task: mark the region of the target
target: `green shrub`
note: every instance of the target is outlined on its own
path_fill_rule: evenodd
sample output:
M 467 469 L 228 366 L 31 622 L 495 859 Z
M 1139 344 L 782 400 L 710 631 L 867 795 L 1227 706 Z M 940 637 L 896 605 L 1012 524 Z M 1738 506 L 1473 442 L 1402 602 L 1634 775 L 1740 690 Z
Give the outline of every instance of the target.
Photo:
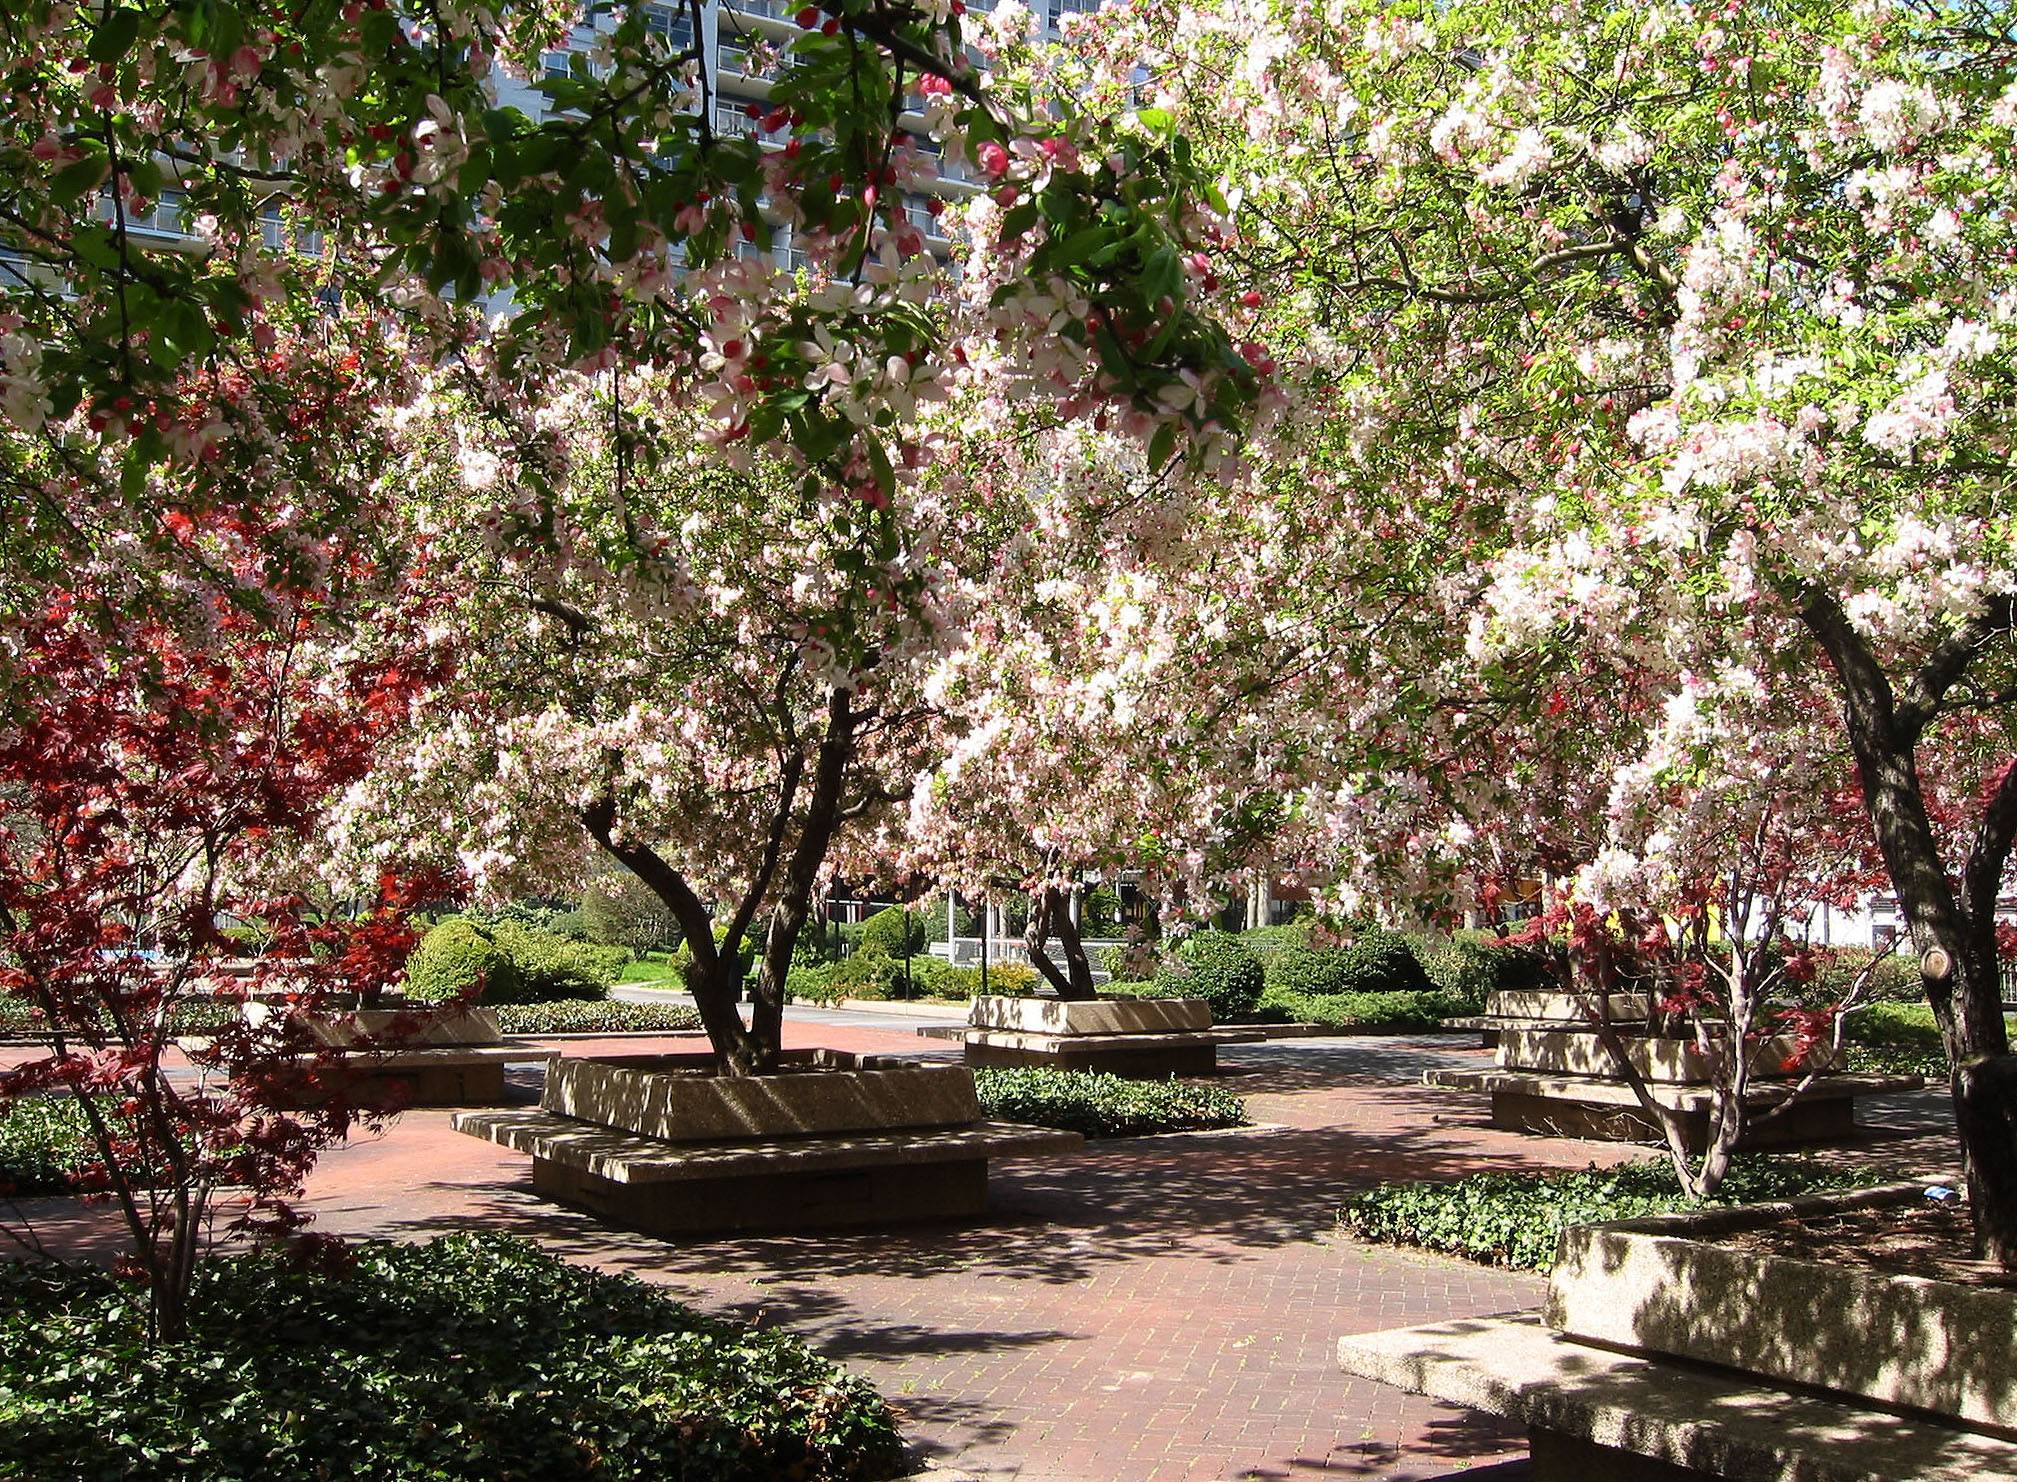
M 486 928 L 467 918 L 449 918 L 429 930 L 407 962 L 407 993 L 428 1002 L 462 997 L 480 988 L 480 1001 L 488 1005 L 542 1002 L 557 999 L 606 997 L 609 985 L 628 963 L 629 953 L 625 948 L 576 943 L 507 918 Z
M 1092 938 L 1107 937 L 1116 934 L 1121 928 L 1123 904 L 1117 892 L 1112 886 L 1101 884 L 1089 888 L 1082 896 L 1080 914 L 1080 932 L 1083 937 Z
M 70 1192 L 75 1174 L 99 1158 L 83 1113 L 72 1095 L 65 1094 L 25 1096 L 0 1104 L 0 1196 L 23 1197 Z M 109 1115 L 110 1105 L 101 1101 Z
M 1306 917 L 1285 924 L 1247 929 L 1239 934 L 1241 941 L 1265 963 L 1273 955 L 1286 947 L 1306 947 L 1313 919 Z
M 231 1256 L 203 1265 L 187 1342 L 149 1346 L 144 1340 L 144 1306 L 131 1284 L 99 1272 L 0 1263 L 0 1475 L 54 1478 L 168 1477 L 204 1482 L 251 1477 L 514 1478 L 759 1482 L 789 1475 L 817 1482 L 873 1482 L 905 1468 L 891 1413 L 871 1387 L 785 1333 L 699 1315 L 639 1281 L 568 1265 L 510 1237 L 466 1234 L 415 1245 L 371 1241 L 352 1247 L 354 1264 L 335 1277 L 271 1256 Z
M 507 1000 L 516 985 L 515 972 L 502 950 L 488 933 L 466 918 L 450 917 L 429 929 L 406 962 L 406 995 L 425 1001 L 445 1001 L 481 992 L 486 995 L 503 988 Z
M 1165 983 L 1158 981 L 1141 981 L 1111 980 L 1099 986 L 1101 997 L 1125 999 L 1164 999 L 1172 996 L 1171 988 Z
M 992 961 L 988 964 L 986 993 L 991 996 L 1020 997 L 1040 996 L 1043 988 L 1041 976 L 1036 969 L 1024 963 L 1013 961 Z M 973 969 L 975 976 L 975 992 L 980 993 L 978 966 Z
M 1740 1158 L 1719 1193 L 1708 1201 L 1691 1201 L 1682 1194 L 1670 1164 L 1664 1160 L 1635 1162 L 1608 1169 L 1593 1167 L 1581 1172 L 1524 1172 L 1480 1174 L 1445 1182 L 1382 1185 L 1350 1200 L 1341 1211 L 1341 1224 L 1362 1238 L 1382 1243 L 1416 1246 L 1490 1264 L 1546 1272 L 1553 1264 L 1561 1231 L 1568 1226 L 1665 1213 L 1690 1208 L 1783 1199 L 1807 1193 L 1882 1181 L 1870 1172 L 1782 1158 Z
M 1404 937 L 1378 927 L 1367 929 L 1349 947 L 1314 947 L 1285 942 L 1269 955 L 1265 964 L 1266 981 L 1270 985 L 1307 996 L 1428 991 L 1434 986 Z
M 1466 933 L 1446 941 L 1424 936 L 1409 936 L 1407 944 L 1434 988 L 1466 1003 L 1472 1013 L 1483 1011 L 1487 995 L 1496 991 L 1511 991 L 1538 987 L 1543 975 L 1540 960 L 1516 947 L 1491 946 L 1483 933 Z
M 1893 952 L 1873 953 L 1869 948 L 1833 948 L 1816 954 L 1820 970 L 1803 996 L 1816 1003 L 1839 1002 L 1848 994 L 1861 972 L 1876 959 L 1872 980 L 1863 996 L 1883 1001 L 1924 1005 L 1924 981 L 1918 960 L 1911 955 Z
M 1209 1003 L 1215 1022 L 1242 1021 L 1258 1003 L 1265 979 L 1261 962 L 1234 934 L 1209 929 L 1187 938 L 1177 951 L 1175 964 L 1157 974 L 1156 981 L 1167 989 L 1167 996 L 1203 998 Z
M 1944 1050 L 1944 1044 L 1930 1004 L 1878 1001 L 1849 1013 L 1844 1028 L 1844 1039 L 1849 1042 L 1906 1046 L 1924 1049 Z
M 911 956 L 923 953 L 927 941 L 924 924 L 916 914 L 901 907 L 891 906 L 870 916 L 863 926 L 860 945 L 862 951 L 879 951 L 892 958 L 901 958 L 905 953 L 907 944 Z
M 1044 1068 L 980 1068 L 974 1075 L 984 1114 L 990 1119 L 1076 1131 L 1092 1139 L 1242 1126 L 1248 1120 L 1242 1099 L 1222 1089 L 1170 1080 L 1159 1082 L 1126 1079 L 1109 1074 Z
M 702 1027 L 697 1009 L 683 1004 L 644 1004 L 618 1000 L 565 999 L 531 1004 L 507 1004 L 496 1007 L 500 1027 L 507 1035 L 657 1031 L 666 1032 L 689 1031 Z
M 265 949 L 271 939 L 271 929 L 264 924 L 241 924 L 223 928 L 220 935 L 237 949 L 239 955 L 248 957 L 256 956 Z
M 584 925 L 586 939 L 605 946 L 620 946 L 635 954 L 668 949 L 680 942 L 681 932 L 671 909 L 643 879 L 627 869 L 613 869 L 592 878 L 584 889 L 580 911 L 575 914 Z
M 1422 1033 L 1440 1031 L 1443 1019 L 1468 1015 L 1476 1011 L 1470 1000 L 1435 990 L 1369 993 L 1307 994 L 1272 984 L 1263 993 L 1252 1017 L 1256 1023 L 1313 1023 L 1342 1034 Z

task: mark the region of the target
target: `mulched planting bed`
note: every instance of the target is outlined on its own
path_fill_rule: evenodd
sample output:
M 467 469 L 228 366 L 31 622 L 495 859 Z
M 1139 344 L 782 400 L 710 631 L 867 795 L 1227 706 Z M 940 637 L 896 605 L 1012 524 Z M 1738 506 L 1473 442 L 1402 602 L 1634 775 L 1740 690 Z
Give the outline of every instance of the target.
M 1971 1285 L 2017 1288 L 2017 1275 L 1975 1257 L 1970 1216 L 1965 1203 L 1926 1201 L 1920 1204 L 1866 1208 L 1825 1215 L 1813 1215 L 1714 1237 L 1717 1245 L 1765 1255 L 1855 1267 L 1884 1275 L 1904 1275 Z

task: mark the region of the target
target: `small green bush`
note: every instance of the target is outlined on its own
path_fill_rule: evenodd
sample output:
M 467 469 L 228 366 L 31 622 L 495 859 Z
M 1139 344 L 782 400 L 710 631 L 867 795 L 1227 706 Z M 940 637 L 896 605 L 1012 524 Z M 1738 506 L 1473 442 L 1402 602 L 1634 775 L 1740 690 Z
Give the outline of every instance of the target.
M 97 1161 L 97 1150 L 89 1134 L 87 1122 L 74 1098 L 66 1093 L 22 1097 L 0 1104 L 0 1196 L 20 1197 L 70 1192 L 76 1173 Z M 101 1102 L 109 1115 L 111 1106 Z
M 1121 927 L 1123 904 L 1118 893 L 1112 886 L 1101 884 L 1089 888 L 1082 897 L 1079 922 L 1081 935 L 1087 938 L 1109 937 L 1118 933 Z
M 273 1256 L 232 1256 L 205 1263 L 197 1277 L 191 1334 L 180 1344 L 146 1344 L 143 1301 L 130 1283 L 100 1272 L 0 1263 L 0 1475 L 57 1478 L 168 1477 L 214 1482 L 243 1478 L 538 1479 L 723 1482 L 877 1482 L 905 1470 L 893 1418 L 875 1390 L 786 1333 L 703 1316 L 637 1280 L 568 1265 L 508 1236 L 467 1234 L 420 1243 L 361 1242 L 347 1271 L 334 1276 Z
M 1366 930 L 1347 948 L 1321 948 L 1284 943 L 1265 961 L 1266 981 L 1272 985 L 1309 996 L 1428 991 L 1434 986 L 1405 938 L 1396 933 L 1375 927 Z
M 1167 989 L 1167 996 L 1203 998 L 1209 1003 L 1215 1022 L 1231 1022 L 1246 1019 L 1258 1002 L 1266 979 L 1260 960 L 1234 934 L 1209 929 L 1187 938 L 1178 949 L 1175 963 L 1157 974 L 1156 981 Z
M 467 918 L 449 918 L 430 929 L 407 961 L 407 993 L 423 1001 L 443 1001 L 480 991 L 480 1001 L 490 1006 L 574 998 L 591 999 L 606 997 L 609 985 L 628 964 L 629 952 L 625 948 L 572 942 L 547 931 L 505 918 L 486 928 Z
M 1125 1079 L 1111 1074 L 1043 1068 L 980 1068 L 974 1075 L 984 1114 L 990 1119 L 1076 1131 L 1091 1139 L 1243 1126 L 1248 1120 L 1242 1099 L 1222 1089 L 1171 1080 L 1159 1082 Z
M 907 943 L 910 954 L 914 956 L 924 952 L 927 941 L 924 924 L 917 914 L 893 905 L 874 914 L 863 924 L 860 946 L 862 951 L 877 951 L 894 958 L 901 958 L 905 953 Z
M 1341 1224 L 1359 1237 L 1380 1243 L 1417 1246 L 1489 1264 L 1545 1272 L 1553 1265 L 1561 1232 L 1567 1226 L 1666 1213 L 1691 1208 L 1782 1199 L 1881 1180 L 1867 1171 L 1830 1167 L 1797 1159 L 1751 1158 L 1737 1161 L 1728 1180 L 1712 1199 L 1697 1202 L 1684 1197 L 1668 1161 L 1643 1161 L 1576 1172 L 1489 1173 L 1443 1182 L 1381 1185 L 1350 1200 L 1341 1211 Z
M 617 1000 L 564 999 L 531 1004 L 507 1004 L 496 1007 L 500 1028 L 508 1035 L 658 1031 L 665 1032 L 691 1031 L 702 1027 L 699 1015 L 695 1008 L 681 1004 L 646 1004 Z
M 1844 1040 L 1855 1043 L 1907 1046 L 1923 1049 L 1944 1050 L 1944 1044 L 1930 1004 L 1880 1001 L 1871 1003 L 1848 1014 L 1844 1029 Z

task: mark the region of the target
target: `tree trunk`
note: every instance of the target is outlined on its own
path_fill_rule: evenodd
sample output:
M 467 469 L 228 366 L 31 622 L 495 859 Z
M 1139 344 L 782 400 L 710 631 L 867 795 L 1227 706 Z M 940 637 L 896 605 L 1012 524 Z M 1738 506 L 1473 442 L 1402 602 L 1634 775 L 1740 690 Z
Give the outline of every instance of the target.
M 1802 607 L 1802 618 L 1827 654 L 1844 694 L 1846 723 L 1867 811 L 1905 918 L 1926 967 L 1924 985 L 1952 1067 L 1952 1095 L 1979 1256 L 2017 1272 L 2017 1080 L 2002 1012 L 1994 936 L 1996 903 L 2017 826 L 2017 763 L 2008 764 L 1996 781 L 1955 889 L 1925 805 L 1915 749 L 1926 727 L 1939 717 L 1941 700 L 1991 636 L 2011 629 L 2012 604 L 2005 598 L 1938 646 L 1910 682 L 1902 702 L 1870 649 L 1831 596 L 1812 591 Z
M 1098 997 L 1078 925 L 1071 920 L 1069 909 L 1062 892 L 1055 887 L 1046 887 L 1033 895 L 1025 935 L 1025 945 L 1032 964 L 1051 986 L 1059 999 L 1069 1001 L 1088 1001 Z M 1046 952 L 1048 939 L 1054 929 L 1066 960 L 1062 971 Z

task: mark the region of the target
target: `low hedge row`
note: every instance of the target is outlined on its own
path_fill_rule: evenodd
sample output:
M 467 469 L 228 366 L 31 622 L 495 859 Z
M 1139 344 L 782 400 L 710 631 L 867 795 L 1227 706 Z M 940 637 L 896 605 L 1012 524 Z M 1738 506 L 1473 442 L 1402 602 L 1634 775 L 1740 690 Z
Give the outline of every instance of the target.
M 171 1035 L 198 1035 L 207 1033 L 239 1016 L 240 1010 L 238 1004 L 197 998 L 178 1004 L 171 1010 L 169 1023 Z M 0 1037 L 40 1037 L 47 1032 L 47 1022 L 40 1009 L 21 998 L 0 994 Z
M 792 968 L 787 981 L 789 995 L 814 1002 L 831 1003 L 850 998 L 874 1000 L 917 998 L 967 999 L 982 991 L 979 966 L 954 966 L 929 955 L 914 955 L 908 961 L 908 986 L 904 959 L 866 948 L 836 962 Z M 1039 977 L 1035 969 L 1018 962 L 991 963 L 987 975 L 987 992 L 994 995 L 1025 996 L 1036 993 Z
M 1488 1264 L 1545 1272 L 1553 1266 L 1561 1230 L 1573 1225 L 1659 1214 L 1696 1207 L 1774 1200 L 1877 1181 L 1870 1173 L 1788 1158 L 1751 1158 L 1738 1161 L 1725 1185 L 1708 1201 L 1692 1201 L 1682 1194 L 1671 1165 L 1662 1159 L 1572 1172 L 1487 1173 L 1444 1182 L 1384 1184 L 1346 1202 L 1340 1213 L 1340 1225 L 1361 1238 L 1380 1243 L 1420 1247 Z
M 1481 1006 L 1472 999 L 1436 990 L 1304 994 L 1272 987 L 1264 994 L 1257 1014 L 1266 1022 L 1313 1023 L 1344 1034 L 1420 1033 L 1440 1030 L 1443 1019 L 1476 1013 Z
M 701 1316 L 640 1282 L 569 1265 L 503 1235 L 450 1235 L 419 1246 L 374 1242 L 352 1247 L 353 1263 L 335 1278 L 271 1255 L 221 1258 L 200 1270 L 189 1340 L 150 1347 L 144 1342 L 144 1301 L 135 1286 L 98 1272 L 0 1263 L 0 1475 L 60 1479 L 166 1477 L 212 1482 L 241 1478 L 519 1479 L 698 1479 L 702 1482 L 761 1482 L 787 1476 L 814 1482 L 877 1482 L 905 1467 L 890 1410 L 870 1386 L 784 1333 Z
M 496 1012 L 502 1031 L 509 1035 L 653 1031 L 672 1032 L 697 1030 L 702 1026 L 697 1009 L 685 1004 L 636 1003 L 618 1000 L 560 1000 L 547 1003 L 497 1006 Z
M 1119 1137 L 1242 1126 L 1249 1120 L 1242 1099 L 1222 1089 L 1172 1080 L 1158 1082 L 1126 1079 L 1111 1074 L 1043 1068 L 980 1068 L 974 1074 L 982 1109 L 989 1119 L 1037 1125 L 1078 1132 L 1089 1138 Z

